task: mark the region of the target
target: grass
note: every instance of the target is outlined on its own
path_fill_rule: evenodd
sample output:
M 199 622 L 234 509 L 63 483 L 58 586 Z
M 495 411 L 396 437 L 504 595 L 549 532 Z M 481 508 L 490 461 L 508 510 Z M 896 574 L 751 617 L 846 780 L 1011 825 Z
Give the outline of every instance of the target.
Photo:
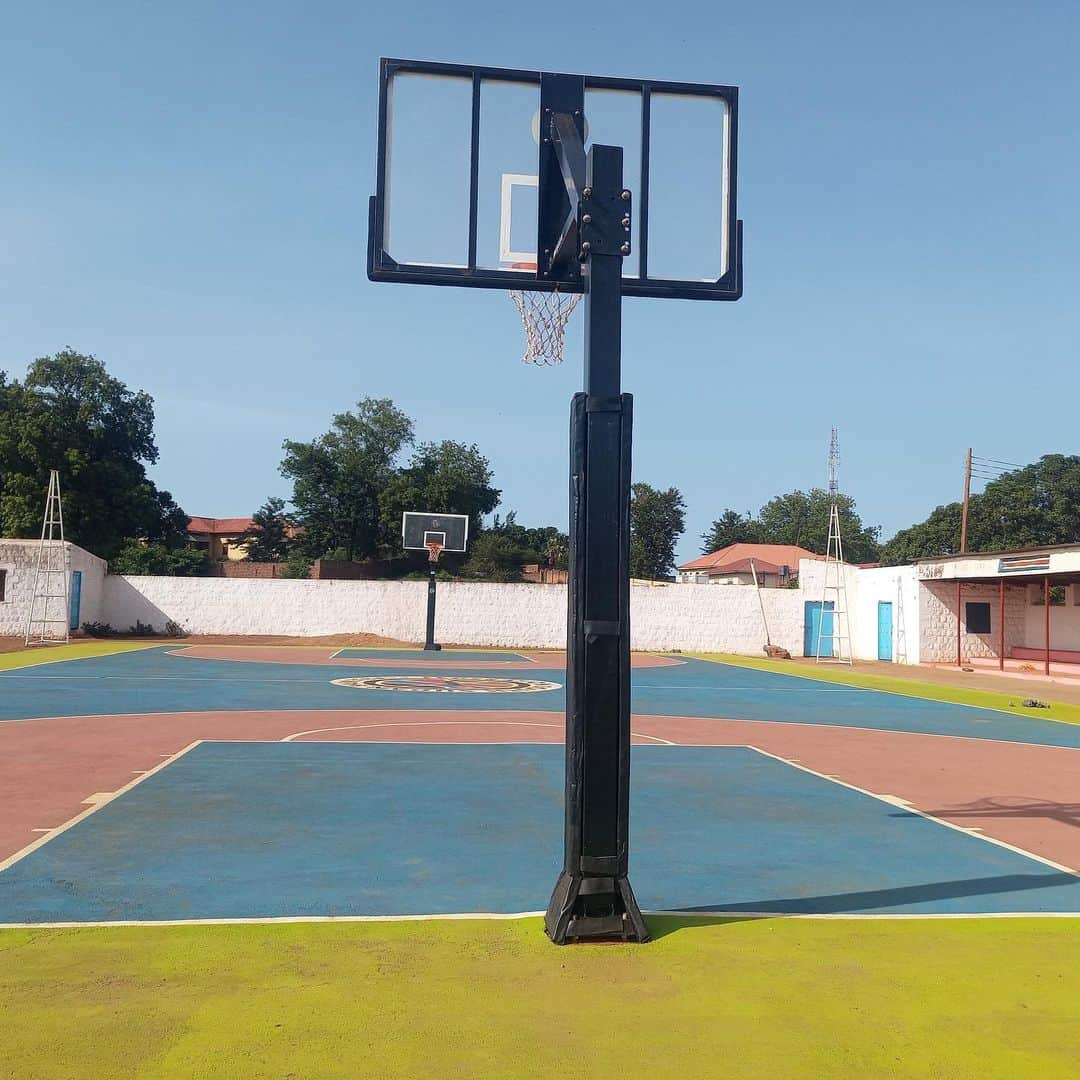
M 692 920 L 650 918 L 657 940 L 646 946 L 551 946 L 536 920 L 100 928 L 0 932 L 0 1026 L 5 1032 L 0 1074 L 7 1077 L 298 1078 L 606 1077 L 837 1078 L 1065 1078 L 1080 1072 L 1080 920 Z
M 14 652 L 0 653 L 0 671 L 29 667 L 49 662 L 99 656 L 154 647 L 153 643 L 95 640 L 84 642 L 76 642 L 66 645 L 41 647 Z
M 808 667 L 783 661 L 729 654 L 700 653 L 692 655 L 705 660 L 780 674 L 877 690 L 909 696 L 998 710 L 1026 718 L 1049 719 L 1080 725 L 1080 705 L 1050 701 L 1047 709 L 1026 708 L 1019 703 L 1030 695 L 1010 694 L 865 673 L 850 669 Z

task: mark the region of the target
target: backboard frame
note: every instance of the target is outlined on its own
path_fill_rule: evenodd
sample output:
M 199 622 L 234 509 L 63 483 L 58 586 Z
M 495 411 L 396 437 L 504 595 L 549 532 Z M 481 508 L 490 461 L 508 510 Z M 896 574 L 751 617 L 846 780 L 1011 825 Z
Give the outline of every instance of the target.
M 402 514 L 402 546 L 405 551 L 427 551 L 427 541 L 429 536 L 441 535 L 443 539 L 443 553 L 452 554 L 465 553 L 467 549 L 469 528 L 469 515 L 406 511 Z M 411 519 L 415 519 L 415 523 L 419 528 L 419 543 L 410 544 L 408 540 L 408 532 Z M 447 526 L 460 527 L 461 533 L 460 546 L 452 546 L 450 542 L 451 533 Z
M 569 265 L 557 273 L 546 273 L 542 265 L 532 274 L 478 266 L 477 245 L 481 103 L 481 85 L 486 81 L 509 82 L 536 86 L 539 96 L 549 75 L 536 71 L 389 58 L 380 59 L 376 193 L 369 201 L 368 277 L 374 281 L 519 290 L 583 292 L 583 282 L 577 265 Z M 738 300 L 742 294 L 742 224 L 737 215 L 738 88 L 733 86 L 595 76 L 559 76 L 557 80 L 580 80 L 583 90 L 622 90 L 641 94 L 641 175 L 627 180 L 638 185 L 632 237 L 640 262 L 637 276 L 622 278 L 622 295 L 703 300 Z M 400 73 L 471 79 L 472 95 L 468 237 L 467 264 L 460 267 L 397 262 L 385 248 L 388 201 L 387 189 L 391 91 L 392 79 Z M 648 271 L 648 199 L 650 152 L 651 97 L 654 93 L 716 98 L 725 102 L 729 111 L 726 152 L 727 218 L 725 222 L 728 245 L 727 269 L 719 279 L 706 281 L 650 277 Z M 541 202 L 544 194 L 553 154 L 542 142 L 537 158 Z M 541 230 L 550 232 L 551 222 L 541 221 Z

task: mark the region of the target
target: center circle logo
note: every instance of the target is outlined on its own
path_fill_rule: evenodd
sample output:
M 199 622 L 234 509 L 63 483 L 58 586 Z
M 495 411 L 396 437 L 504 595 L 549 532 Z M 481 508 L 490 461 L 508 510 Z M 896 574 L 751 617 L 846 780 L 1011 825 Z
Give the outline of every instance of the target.
M 509 678 L 435 675 L 429 676 L 413 675 L 391 676 L 380 675 L 342 678 L 331 681 L 335 685 L 364 689 L 425 693 L 531 693 L 561 689 L 561 684 L 549 681 Z

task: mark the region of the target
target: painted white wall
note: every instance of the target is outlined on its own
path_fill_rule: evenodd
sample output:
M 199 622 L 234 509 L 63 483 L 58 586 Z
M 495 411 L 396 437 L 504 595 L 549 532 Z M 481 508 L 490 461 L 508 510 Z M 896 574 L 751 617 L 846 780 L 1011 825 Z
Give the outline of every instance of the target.
M 903 664 L 917 664 L 920 660 L 919 631 L 919 584 L 914 568 L 910 566 L 890 566 L 856 570 L 852 577 L 855 587 L 855 601 L 852 605 L 852 632 L 854 655 L 859 659 L 877 659 L 879 648 L 878 633 L 879 603 L 892 603 L 892 644 L 893 662 Z
M 318 636 L 339 633 L 371 633 L 407 641 L 424 640 L 426 582 L 337 581 L 109 576 L 105 583 L 104 620 L 121 630 L 141 621 L 161 630 L 169 619 L 195 634 L 276 635 Z M 631 588 L 631 630 L 634 649 L 718 651 L 761 655 L 766 640 L 756 591 L 751 588 L 701 589 L 668 586 Z M 449 582 L 439 583 L 436 634 L 445 643 L 524 647 L 564 647 L 568 590 L 565 586 Z M 762 597 L 772 641 L 799 656 L 802 647 L 803 595 L 799 590 L 763 590 Z
M 1066 588 L 1065 605 L 1050 607 L 1050 641 L 1052 650 L 1080 650 L 1080 585 Z M 1024 613 L 1024 627 L 1021 640 L 1016 643 L 1032 648 L 1043 648 L 1045 639 L 1044 607 L 1031 603 L 1035 590 L 1028 592 Z M 1038 586 L 1037 590 L 1041 597 L 1042 586 Z
M 39 541 L 34 540 L 0 539 L 0 569 L 6 570 L 5 598 L 0 604 L 0 636 L 21 636 L 25 634 L 35 579 L 34 568 Z M 105 562 L 76 545 L 66 543 L 71 571 L 82 571 L 80 623 L 100 620 L 103 590 L 107 567 Z M 51 602 L 50 615 L 56 612 L 56 602 Z
M 882 600 L 893 604 L 893 663 L 913 664 L 920 663 L 919 628 L 919 583 L 915 566 L 899 566 L 861 568 L 848 564 L 844 567 L 850 628 L 852 654 L 856 660 L 878 660 L 878 605 Z M 799 573 L 800 593 L 804 599 L 818 602 L 822 599 L 826 563 L 822 561 L 805 559 L 800 562 Z M 831 589 L 827 600 L 837 601 L 837 594 Z M 830 570 L 830 583 L 835 580 Z

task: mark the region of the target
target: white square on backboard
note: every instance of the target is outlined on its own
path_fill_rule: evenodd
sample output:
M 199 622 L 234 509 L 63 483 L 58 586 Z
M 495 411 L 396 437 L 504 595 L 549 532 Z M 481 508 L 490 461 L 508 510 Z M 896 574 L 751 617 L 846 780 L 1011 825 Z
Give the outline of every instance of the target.
M 524 252 L 511 251 L 511 216 L 513 187 L 518 186 L 538 188 L 538 176 L 527 174 L 515 174 L 504 173 L 502 177 L 501 192 L 500 233 L 500 264 L 536 263 L 536 250 Z

